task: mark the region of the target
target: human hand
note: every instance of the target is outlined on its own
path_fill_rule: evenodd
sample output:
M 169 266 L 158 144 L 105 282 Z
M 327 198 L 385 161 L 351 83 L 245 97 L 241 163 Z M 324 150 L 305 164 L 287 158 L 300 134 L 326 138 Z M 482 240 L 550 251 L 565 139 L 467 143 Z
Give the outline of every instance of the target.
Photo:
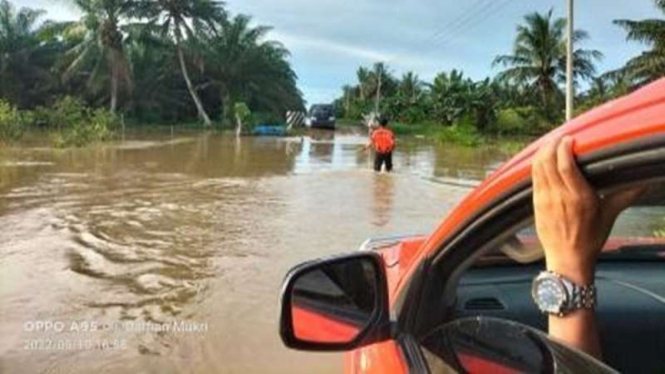
M 537 232 L 545 253 L 548 270 L 561 274 L 579 284 L 588 284 L 593 282 L 595 262 L 606 241 L 618 215 L 635 201 L 643 192 L 645 188 L 635 188 L 619 192 L 602 199 L 584 178 L 575 161 L 572 150 L 573 140 L 569 137 L 557 139 L 540 150 L 535 157 L 532 165 L 533 183 L 533 199 Z

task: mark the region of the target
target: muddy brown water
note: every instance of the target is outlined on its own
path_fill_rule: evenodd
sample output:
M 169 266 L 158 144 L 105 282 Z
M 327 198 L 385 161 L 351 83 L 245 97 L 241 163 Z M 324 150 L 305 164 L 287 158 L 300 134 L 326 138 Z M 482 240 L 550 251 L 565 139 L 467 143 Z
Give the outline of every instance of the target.
M 234 138 L 205 134 L 136 134 L 121 142 L 73 150 L 53 150 L 35 145 L 1 149 L 0 158 L 0 373 L 338 373 L 343 367 L 342 355 L 291 352 L 282 346 L 277 333 L 277 307 L 281 281 L 287 270 L 303 260 L 356 250 L 366 238 L 397 233 L 428 233 L 468 190 L 509 156 L 493 148 L 471 149 L 403 142 L 395 155 L 396 173 L 377 175 L 372 172 L 370 155 L 358 149 L 366 140 L 359 135 L 319 132 L 297 138 Z

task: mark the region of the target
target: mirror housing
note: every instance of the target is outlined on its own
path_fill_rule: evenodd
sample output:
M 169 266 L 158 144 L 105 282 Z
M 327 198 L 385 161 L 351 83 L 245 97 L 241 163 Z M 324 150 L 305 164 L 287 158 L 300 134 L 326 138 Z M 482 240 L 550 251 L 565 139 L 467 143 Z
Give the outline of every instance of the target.
M 387 282 L 384 261 L 379 254 L 371 252 L 360 253 L 307 262 L 295 267 L 288 272 L 283 285 L 280 312 L 280 335 L 285 345 L 294 349 L 310 351 L 347 351 L 388 339 L 390 335 L 390 329 Z
M 574 373 L 597 374 L 619 374 L 598 360 L 582 352 L 558 342 L 543 332 L 517 322 L 491 317 L 476 316 L 463 318 L 449 322 L 431 332 L 420 343 L 429 367 L 449 367 L 451 372 L 470 373 Z

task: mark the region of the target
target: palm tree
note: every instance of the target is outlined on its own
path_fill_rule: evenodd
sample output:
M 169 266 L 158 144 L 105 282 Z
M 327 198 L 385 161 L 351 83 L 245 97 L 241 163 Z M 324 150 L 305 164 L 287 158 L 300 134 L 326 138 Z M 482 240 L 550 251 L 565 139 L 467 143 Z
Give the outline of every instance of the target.
M 203 121 L 205 126 L 211 126 L 211 121 L 198 95 L 190 77 L 183 49 L 183 44 L 185 40 L 193 41 L 198 34 L 195 30 L 205 27 L 215 31 L 226 20 L 226 13 L 222 2 L 210 0 L 138 0 L 135 16 L 148 18 L 151 25 L 159 25 L 162 35 L 175 39 L 175 47 L 180 66 L 181 72 L 190 95 L 195 104 L 199 116 Z
M 394 93 L 397 84 L 388 67 L 384 62 L 378 62 L 373 65 L 372 69 L 369 73 L 367 79 L 366 94 L 369 93 L 374 96 L 374 111 L 377 112 L 381 110 L 381 99 L 382 95 L 387 97 Z
M 438 74 L 430 86 L 433 106 L 433 113 L 437 120 L 446 125 L 451 125 L 463 115 L 469 108 L 470 102 L 468 98 L 473 89 L 473 82 L 469 79 L 464 77 L 461 71 L 453 70 L 449 73 L 443 72 Z
M 354 92 L 354 88 L 350 85 L 344 85 L 342 88 L 343 93 L 343 97 L 342 98 L 344 111 L 345 115 L 349 112 L 351 106 L 351 102 L 353 99 Z
M 74 0 L 74 4 L 85 14 L 80 21 L 67 23 L 65 33 L 77 40 L 76 45 L 67 52 L 68 62 L 64 76 L 67 81 L 76 73 L 84 72 L 89 75 L 88 86 L 91 87 L 100 80 L 100 72 L 105 67 L 108 71 L 108 75 L 110 82 L 110 111 L 115 114 L 118 104 L 118 97 L 120 85 L 124 83 L 131 91 L 131 80 L 129 66 L 123 46 L 124 37 L 120 29 L 120 19 L 130 11 L 132 4 L 130 0 Z M 88 72 L 85 70 L 92 64 L 92 71 Z
M 665 76 L 665 19 L 658 19 L 657 18 L 639 21 L 625 20 L 616 20 L 613 22 L 628 31 L 627 40 L 640 42 L 651 48 L 640 55 L 629 60 L 622 70 L 627 74 L 629 79 L 633 80 L 637 86 L 646 84 L 661 77 Z M 665 0 L 655 0 L 656 6 L 665 14 Z
M 191 98 L 182 81 L 178 62 L 173 57 L 173 44 L 171 40 L 163 38 L 146 24 L 131 24 L 124 27 L 127 34 L 125 41 L 125 48 L 127 59 L 130 63 L 134 86 L 127 107 L 132 116 L 143 121 L 151 122 L 163 120 L 176 120 L 191 107 Z
M 201 44 L 207 46 L 205 58 L 206 64 L 205 68 L 213 86 L 219 90 L 222 106 L 222 118 L 231 119 L 233 115 L 232 110 L 236 103 L 246 103 L 255 111 L 267 111 L 281 117 L 286 110 L 300 110 L 304 107 L 301 94 L 296 87 L 297 78 L 288 61 L 289 52 L 278 42 L 264 39 L 271 28 L 263 26 L 250 26 L 251 17 L 239 15 L 222 23 L 219 31 L 196 36 Z
M 418 75 L 413 72 L 408 72 L 402 76 L 398 89 L 401 94 L 407 96 L 412 101 L 416 101 L 422 92 L 423 83 L 419 79 Z
M 582 100 L 582 105 L 580 110 L 587 110 L 600 104 L 604 103 L 617 97 L 623 96 L 629 92 L 631 88 L 631 84 L 623 70 L 619 70 L 606 73 L 598 77 L 594 77 L 590 83 L 589 89 L 581 96 Z
M 37 35 L 37 22 L 44 13 L 43 11 L 26 8 L 22 8 L 17 12 L 13 6 L 6 0 L 1 0 L 0 5 L 0 83 L 0 98 L 5 98 L 20 106 L 26 105 L 30 100 L 28 93 L 34 89 L 47 74 L 48 67 L 38 63 L 36 56 L 40 51 L 40 42 Z
M 359 96 L 360 100 L 364 101 L 368 95 L 369 88 L 370 82 L 370 72 L 367 68 L 363 67 L 359 67 L 356 73 L 357 78 L 359 86 L 358 85 Z
M 539 93 L 545 112 L 551 115 L 555 104 L 555 99 L 563 97 L 558 84 L 565 82 L 566 44 L 566 37 L 565 32 L 566 20 L 562 18 L 553 19 L 551 10 L 546 14 L 532 13 L 525 16 L 525 24 L 519 25 L 512 55 L 500 55 L 494 60 L 493 65 L 501 65 L 508 68 L 499 74 L 498 78 L 515 84 L 524 85 Z M 576 49 L 574 53 L 574 78 L 589 79 L 594 76 L 595 72 L 594 60 L 602 59 L 602 54 L 595 50 Z M 579 42 L 589 38 L 588 33 L 581 30 L 576 30 L 573 35 L 573 41 Z

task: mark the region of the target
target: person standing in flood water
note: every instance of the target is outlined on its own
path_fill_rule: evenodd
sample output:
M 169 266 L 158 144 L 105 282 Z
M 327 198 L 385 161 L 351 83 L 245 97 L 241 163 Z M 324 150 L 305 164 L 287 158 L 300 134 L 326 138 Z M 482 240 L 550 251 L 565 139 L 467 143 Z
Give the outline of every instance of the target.
M 388 119 L 382 116 L 379 120 L 379 127 L 371 132 L 369 146 L 373 147 L 375 152 L 374 165 L 374 169 L 376 172 L 380 172 L 384 164 L 386 172 L 391 172 L 393 167 L 392 160 L 392 155 L 395 145 L 395 136 L 392 130 L 388 126 Z

